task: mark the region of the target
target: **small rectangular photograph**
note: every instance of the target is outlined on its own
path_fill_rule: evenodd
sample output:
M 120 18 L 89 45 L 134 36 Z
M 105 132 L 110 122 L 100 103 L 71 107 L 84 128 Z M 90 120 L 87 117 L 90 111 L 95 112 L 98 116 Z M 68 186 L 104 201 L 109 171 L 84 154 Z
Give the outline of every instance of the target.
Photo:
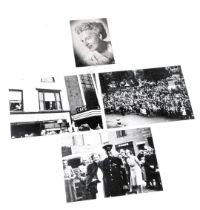
M 108 27 L 107 19 L 106 18 L 102 18 L 100 19 L 78 20 L 71 20 L 70 22 L 72 38 L 73 44 L 76 67 L 83 67 L 101 65 L 113 64 L 115 63 L 112 46 Z
M 12 139 L 21 138 L 26 138 L 40 136 L 47 136 L 56 134 L 69 133 L 83 131 L 94 130 L 103 128 L 102 124 L 101 113 L 97 97 L 95 81 L 92 74 L 85 74 L 81 75 L 48 77 L 42 77 L 10 78 L 9 91 L 9 100 L 11 136 Z
M 64 176 L 64 182 L 67 202 L 74 202 L 94 199 L 99 200 L 110 197 L 129 195 L 134 195 L 144 193 L 155 192 L 163 190 L 160 173 L 151 132 L 150 128 L 137 128 L 139 129 L 122 130 L 118 130 L 106 132 L 93 132 L 68 136 L 62 139 L 62 144 L 61 148 L 62 154 L 62 160 Z
M 107 128 L 113 128 L 155 123 L 194 119 L 193 111 L 182 72 L 181 67 L 179 66 L 172 66 L 168 67 L 136 70 L 119 71 L 102 73 L 99 74 L 100 83 L 106 119 Z
M 67 91 L 68 99 L 74 131 L 82 131 L 95 130 L 102 129 L 103 127 L 102 119 L 101 115 L 101 111 L 97 95 L 97 86 L 95 80 L 94 74 L 80 74 L 82 75 L 64 76 Z

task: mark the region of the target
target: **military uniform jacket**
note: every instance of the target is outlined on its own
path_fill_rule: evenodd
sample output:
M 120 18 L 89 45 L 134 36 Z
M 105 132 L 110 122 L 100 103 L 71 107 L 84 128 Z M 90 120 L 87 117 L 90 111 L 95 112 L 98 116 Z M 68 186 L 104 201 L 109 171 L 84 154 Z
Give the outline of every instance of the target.
M 109 157 L 103 160 L 102 164 L 103 177 L 104 183 L 105 197 L 114 196 L 124 195 L 125 193 L 124 189 L 123 188 L 124 185 L 127 185 L 127 178 L 125 169 L 123 164 L 120 158 L 114 157 Z

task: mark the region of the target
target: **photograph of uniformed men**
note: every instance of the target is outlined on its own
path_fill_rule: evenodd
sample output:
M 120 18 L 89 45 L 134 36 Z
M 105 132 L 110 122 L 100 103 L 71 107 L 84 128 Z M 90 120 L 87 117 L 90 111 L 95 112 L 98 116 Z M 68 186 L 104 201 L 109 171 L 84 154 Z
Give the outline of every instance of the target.
M 107 155 L 107 156 L 102 162 L 102 166 L 104 174 L 104 185 L 105 197 L 124 195 L 125 195 L 126 191 L 127 189 L 128 191 L 128 182 L 124 165 L 123 165 L 122 161 L 119 157 L 115 157 L 111 151 L 113 146 L 112 144 L 108 144 L 103 146 L 103 150 L 104 148 Z
M 100 199 L 108 197 L 122 196 L 125 195 L 159 191 L 163 190 L 159 170 L 152 138 L 150 128 L 138 128 L 140 129 L 122 130 L 100 133 L 101 132 L 96 132 L 89 135 L 85 134 L 79 135 L 69 136 L 62 141 L 62 150 L 65 186 L 66 198 L 67 202 L 95 199 Z
M 70 23 L 72 35 L 73 44 L 76 67 L 93 66 L 98 65 L 113 64 L 115 63 L 114 58 L 108 27 L 107 21 L 106 17 L 101 19 L 79 20 L 71 20 Z
M 182 71 L 180 66 L 170 66 L 172 67 L 167 67 L 136 70 L 120 71 L 100 73 L 99 76 L 101 86 L 102 96 L 106 118 L 108 128 L 113 128 L 152 123 L 166 122 L 191 119 L 194 119 L 193 112 L 186 86 Z

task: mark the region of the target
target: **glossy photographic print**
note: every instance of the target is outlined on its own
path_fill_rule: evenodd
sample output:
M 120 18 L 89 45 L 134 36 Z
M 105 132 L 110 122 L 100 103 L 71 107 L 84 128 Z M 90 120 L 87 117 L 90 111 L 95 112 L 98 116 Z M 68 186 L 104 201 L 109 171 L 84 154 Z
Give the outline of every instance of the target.
M 81 74 L 81 75 L 46 77 L 36 77 L 16 78 L 10 79 L 9 90 L 9 105 L 10 113 L 9 120 L 10 118 L 11 138 L 13 139 L 46 136 L 58 134 L 63 135 L 64 133 L 68 134 L 74 132 L 103 129 L 100 109 L 98 99 L 97 100 L 96 84 L 92 74 Z
M 108 129 L 109 128 L 113 128 L 131 126 L 154 123 L 167 122 L 194 119 L 193 112 L 182 71 L 180 66 L 172 66 L 170 67 L 155 68 L 149 69 L 133 70 L 109 72 L 105 73 L 100 73 L 99 76 L 106 119 Z
M 85 133 L 81 135 L 74 135 L 62 139 L 62 161 L 63 167 L 66 198 L 66 202 L 72 202 L 86 200 L 99 200 L 104 198 L 153 192 L 162 191 L 163 189 L 153 141 L 150 128 L 138 128 L 140 129 L 120 130 L 110 131 L 105 133 L 101 132 Z
M 113 64 L 115 63 L 110 36 L 106 17 L 101 19 L 79 20 L 71 20 L 70 22 L 72 38 L 73 44 L 76 67 L 94 66 L 99 65 Z
M 74 132 L 79 131 L 98 130 L 103 128 L 102 118 L 101 115 L 101 111 L 97 95 L 97 89 L 94 74 L 79 74 L 81 75 L 64 76 L 66 87 L 71 116 L 72 122 L 74 126 Z

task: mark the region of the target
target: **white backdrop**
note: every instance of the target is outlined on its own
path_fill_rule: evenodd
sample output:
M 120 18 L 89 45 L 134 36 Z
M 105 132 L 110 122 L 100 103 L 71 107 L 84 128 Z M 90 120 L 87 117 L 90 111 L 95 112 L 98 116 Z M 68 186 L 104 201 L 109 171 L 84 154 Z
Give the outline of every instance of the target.
M 200 187 L 199 156 L 200 141 L 199 134 L 200 103 L 199 96 L 199 73 L 200 69 L 199 60 L 200 38 L 199 21 L 200 17 L 198 1 L 170 0 L 165 1 L 157 0 L 148 1 L 140 0 L 113 1 L 103 0 L 99 1 L 93 0 L 59 0 L 55 1 L 49 0 L 25 0 L 11 1 L 7 0 L 0 4 L 0 17 L 1 25 L 0 29 L 1 73 L 1 95 L 0 114 L 1 118 L 0 155 L 0 209 L 7 209 L 60 209 L 72 208 L 76 209 L 111 208 L 120 209 L 124 208 L 155 209 L 198 209 L 199 187 Z M 151 125 L 152 132 L 160 168 L 164 191 L 160 192 L 106 199 L 102 202 L 92 201 L 86 201 L 68 204 L 65 201 L 65 196 L 63 174 L 61 158 L 60 139 L 54 136 L 49 139 L 10 140 L 9 129 L 9 113 L 8 90 L 7 82 L 9 78 L 21 75 L 44 76 L 51 76 L 56 74 L 63 75 L 87 72 L 87 68 L 75 68 L 75 64 L 73 50 L 69 20 L 88 19 L 107 18 L 116 64 L 104 67 L 98 67 L 97 70 L 125 69 L 123 70 L 162 67 L 172 65 L 181 65 L 196 119 L 186 121 Z M 88 70 L 95 70 L 91 66 Z

